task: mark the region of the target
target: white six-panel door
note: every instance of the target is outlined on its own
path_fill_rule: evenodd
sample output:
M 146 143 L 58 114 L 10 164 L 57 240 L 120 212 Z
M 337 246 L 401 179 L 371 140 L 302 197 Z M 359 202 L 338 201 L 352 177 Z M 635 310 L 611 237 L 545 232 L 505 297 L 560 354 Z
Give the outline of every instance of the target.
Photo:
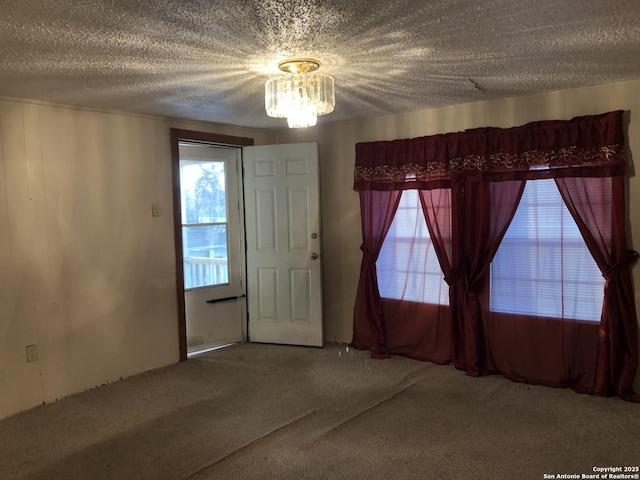
M 318 147 L 316 143 L 245 147 L 243 151 L 247 256 L 247 294 L 249 318 L 249 339 L 254 342 L 317 346 L 323 346 L 322 293 L 321 289 L 320 214 L 318 165 Z

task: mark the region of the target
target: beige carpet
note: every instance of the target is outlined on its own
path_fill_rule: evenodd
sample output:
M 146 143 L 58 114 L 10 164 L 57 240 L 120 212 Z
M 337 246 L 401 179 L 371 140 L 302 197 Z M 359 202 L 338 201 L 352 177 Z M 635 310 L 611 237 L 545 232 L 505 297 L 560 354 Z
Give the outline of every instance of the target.
M 438 366 L 397 357 L 383 361 L 370 360 L 367 352 L 354 351 L 336 343 L 321 349 L 251 344 L 243 344 L 102 387 L 0 421 L 0 480 L 27 479 L 194 479 L 543 479 L 545 474 L 593 474 L 593 467 L 632 466 L 640 465 L 640 406 L 615 399 L 580 395 L 570 391 L 513 383 L 500 377 L 471 378 L 449 366 Z

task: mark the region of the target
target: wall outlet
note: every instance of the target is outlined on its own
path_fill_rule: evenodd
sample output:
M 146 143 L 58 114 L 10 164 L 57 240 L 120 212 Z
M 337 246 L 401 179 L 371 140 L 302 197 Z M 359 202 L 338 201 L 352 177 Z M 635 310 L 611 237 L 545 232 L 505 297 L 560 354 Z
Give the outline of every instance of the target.
M 38 358 L 38 354 L 37 345 L 27 345 L 26 348 L 27 363 L 37 362 Z

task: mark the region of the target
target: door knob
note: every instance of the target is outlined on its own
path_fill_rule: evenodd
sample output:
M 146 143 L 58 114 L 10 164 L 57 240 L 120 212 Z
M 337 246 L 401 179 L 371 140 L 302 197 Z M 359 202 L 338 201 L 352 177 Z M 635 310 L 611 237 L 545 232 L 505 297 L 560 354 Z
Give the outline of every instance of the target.
M 317 252 L 313 252 L 311 255 L 311 259 L 313 260 L 317 260 L 319 258 L 319 254 Z

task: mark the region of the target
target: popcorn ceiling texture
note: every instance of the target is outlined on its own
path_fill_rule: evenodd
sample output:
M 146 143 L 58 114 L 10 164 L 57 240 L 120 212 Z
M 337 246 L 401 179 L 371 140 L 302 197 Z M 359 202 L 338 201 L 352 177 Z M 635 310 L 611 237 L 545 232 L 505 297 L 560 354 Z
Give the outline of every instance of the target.
M 636 78 L 640 78 L 640 1 L 636 0 L 314 0 L 0 0 L 0 96 L 26 98 L 51 102 L 269 128 L 285 128 L 286 120 L 268 118 L 264 109 L 264 82 L 277 71 L 277 62 L 290 57 L 312 57 L 322 62 L 320 72 L 335 76 L 337 110 L 319 122 L 353 119 Z

